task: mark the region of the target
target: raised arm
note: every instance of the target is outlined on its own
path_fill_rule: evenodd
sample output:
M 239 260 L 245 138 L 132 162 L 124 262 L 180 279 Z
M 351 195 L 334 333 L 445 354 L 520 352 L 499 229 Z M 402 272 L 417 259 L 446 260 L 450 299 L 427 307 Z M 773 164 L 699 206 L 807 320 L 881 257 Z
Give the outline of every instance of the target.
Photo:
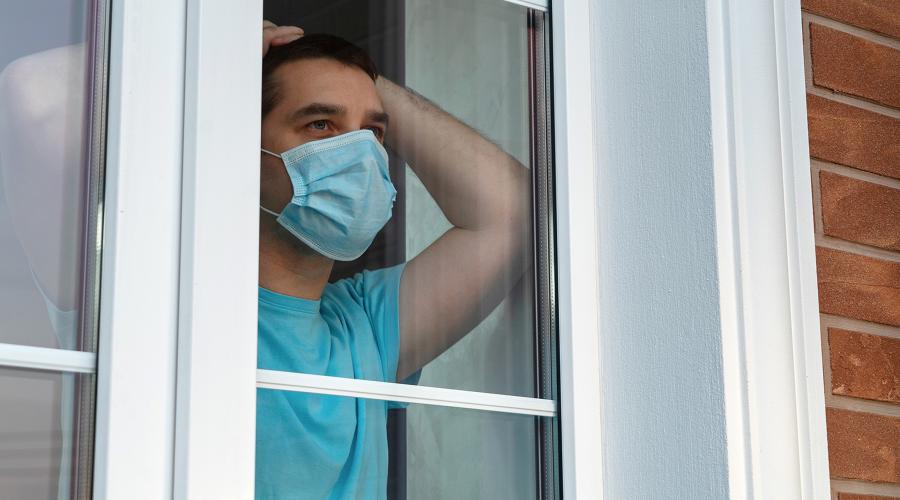
M 81 262 L 82 209 L 84 201 L 83 149 L 85 77 L 84 62 L 86 49 L 82 43 L 53 49 L 27 56 L 13 62 L 0 73 L 0 166 L 7 203 L 17 235 L 25 251 L 32 270 L 48 298 L 61 310 L 71 310 L 77 307 Z
M 379 77 L 376 86 L 391 120 L 386 143 L 406 160 L 434 198 L 453 227 L 407 264 L 400 286 L 400 359 L 397 376 L 402 379 L 419 369 L 458 341 L 496 307 L 526 268 L 530 193 L 528 170 L 512 157 L 467 126 L 418 95 Z

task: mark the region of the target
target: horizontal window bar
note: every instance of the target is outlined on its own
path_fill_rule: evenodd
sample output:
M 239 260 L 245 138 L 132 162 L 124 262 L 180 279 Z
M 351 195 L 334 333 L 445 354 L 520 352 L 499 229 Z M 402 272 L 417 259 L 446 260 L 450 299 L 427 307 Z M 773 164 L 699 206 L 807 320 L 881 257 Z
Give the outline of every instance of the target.
M 556 416 L 556 403 L 552 400 L 496 394 L 364 380 L 289 372 L 266 370 L 257 370 L 257 387 L 261 388 L 391 401 L 471 409 L 477 410 L 548 417 Z
M 0 367 L 11 367 L 53 371 L 85 373 L 96 373 L 96 354 L 93 353 L 60 349 L 0 343 Z
M 549 4 L 549 0 L 505 0 L 506 2 L 514 4 L 523 6 L 528 8 L 545 12 L 548 10 Z

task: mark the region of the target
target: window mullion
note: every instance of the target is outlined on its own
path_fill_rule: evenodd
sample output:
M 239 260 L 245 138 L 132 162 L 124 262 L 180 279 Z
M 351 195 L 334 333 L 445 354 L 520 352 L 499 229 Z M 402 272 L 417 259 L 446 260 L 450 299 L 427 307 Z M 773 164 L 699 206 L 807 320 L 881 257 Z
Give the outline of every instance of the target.
M 2 343 L 0 343 L 0 367 L 13 367 L 44 370 L 84 373 L 96 373 L 96 354 L 89 352 Z
M 556 413 L 555 404 L 553 400 L 423 386 L 392 383 L 290 372 L 267 370 L 257 370 L 257 387 L 261 388 L 372 399 L 439 406 L 462 408 L 546 417 L 554 417 Z
M 111 21 L 105 191 L 103 209 L 102 263 L 97 368 L 96 433 L 93 498 L 166 498 L 171 496 L 175 389 L 175 352 L 178 305 L 178 266 L 184 52 L 184 2 L 146 2 L 123 0 L 111 6 Z
M 252 498 L 254 489 L 256 329 L 257 307 L 258 227 L 260 107 L 261 35 L 262 2 L 239 0 L 188 0 L 187 6 L 180 272 L 174 498 Z
M 600 299 L 598 191 L 595 168 L 594 117 L 592 111 L 591 31 L 589 2 L 585 0 L 569 0 L 554 3 L 552 22 L 554 112 L 557 218 L 556 222 L 559 336 L 560 413 L 563 495 L 575 498 L 602 498 L 601 480 L 602 472 L 599 318 L 597 307 Z

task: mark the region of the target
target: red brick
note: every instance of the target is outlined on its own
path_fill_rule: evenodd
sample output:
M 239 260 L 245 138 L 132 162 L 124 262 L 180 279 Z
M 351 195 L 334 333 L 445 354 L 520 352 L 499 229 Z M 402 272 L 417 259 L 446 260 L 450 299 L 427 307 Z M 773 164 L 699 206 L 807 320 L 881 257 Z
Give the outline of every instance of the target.
M 826 408 L 826 414 L 828 438 L 828 448 L 831 476 L 835 478 L 852 479 L 877 482 L 900 483 L 900 419 L 894 417 L 830 408 Z
M 857 96 L 890 106 L 900 107 L 900 51 L 862 38 L 816 24 L 810 24 L 810 39 L 813 81 L 815 85 L 831 89 L 843 93 Z
M 814 95 L 807 95 L 810 155 L 815 158 L 852 167 L 869 172 L 900 179 L 900 120 Z
M 871 495 L 858 494 L 848 493 L 844 493 L 840 492 L 838 495 L 838 500 L 900 500 L 900 497 L 875 496 Z
M 824 171 L 820 171 L 820 179 L 823 228 L 826 235 L 890 250 L 900 250 L 900 190 Z
M 830 360 L 832 374 L 832 393 L 842 395 L 894 403 L 900 403 L 900 340 L 835 328 L 828 328 Z
M 839 21 L 876 32 L 891 36 L 900 38 L 900 3 L 896 0 L 802 0 L 801 4 L 803 9 Z
M 900 263 L 888 261 L 821 247 L 816 249 L 820 312 L 891 325 L 900 326 Z

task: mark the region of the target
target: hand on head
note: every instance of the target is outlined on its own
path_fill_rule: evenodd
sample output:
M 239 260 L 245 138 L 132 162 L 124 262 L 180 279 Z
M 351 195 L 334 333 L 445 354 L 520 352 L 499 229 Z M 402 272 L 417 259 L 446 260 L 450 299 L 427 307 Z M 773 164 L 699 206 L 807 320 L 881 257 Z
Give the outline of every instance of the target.
M 282 45 L 292 42 L 303 36 L 304 30 L 295 26 L 278 26 L 270 21 L 264 20 L 262 26 L 263 33 L 262 56 L 266 55 L 270 47 Z

